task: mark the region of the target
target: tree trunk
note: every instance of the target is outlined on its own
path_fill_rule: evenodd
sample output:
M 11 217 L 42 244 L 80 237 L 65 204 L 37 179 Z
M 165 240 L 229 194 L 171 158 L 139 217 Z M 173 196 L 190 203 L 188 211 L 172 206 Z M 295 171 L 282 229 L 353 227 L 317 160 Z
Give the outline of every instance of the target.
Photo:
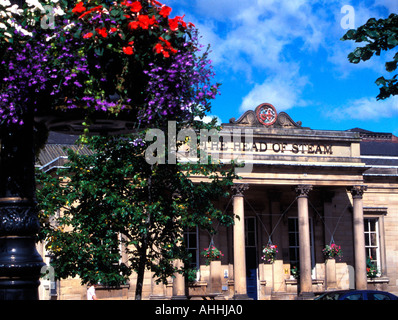
M 148 244 L 149 230 L 151 222 L 151 213 L 148 211 L 147 216 L 145 223 L 145 228 L 146 232 L 142 236 L 141 246 L 139 250 L 139 255 L 140 259 L 139 266 L 137 272 L 136 292 L 135 296 L 135 300 L 142 300 L 142 293 L 144 277 L 147 255 Z M 151 204 L 152 198 L 151 193 L 151 189 L 152 181 L 150 176 L 148 179 L 148 196 L 149 204 Z M 153 169 L 153 164 L 150 168 Z
M 139 265 L 137 272 L 137 280 L 136 285 L 135 300 L 142 300 L 142 293 L 144 277 L 145 269 L 147 254 L 147 242 L 145 234 L 144 237 L 141 247 L 139 251 L 140 260 Z

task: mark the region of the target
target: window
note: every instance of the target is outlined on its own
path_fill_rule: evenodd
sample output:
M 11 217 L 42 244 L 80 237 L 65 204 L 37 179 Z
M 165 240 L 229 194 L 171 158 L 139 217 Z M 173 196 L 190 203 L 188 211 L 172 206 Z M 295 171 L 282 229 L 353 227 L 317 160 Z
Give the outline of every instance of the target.
M 370 258 L 371 262 L 376 265 L 379 275 L 381 272 L 381 265 L 379 239 L 379 218 L 365 218 L 364 221 L 365 243 L 366 254 L 367 258 Z
M 390 296 L 387 295 L 383 293 L 379 293 L 369 292 L 367 294 L 368 300 L 391 300 Z
M 191 260 L 190 267 L 198 269 L 199 267 L 199 259 L 198 240 L 198 236 L 197 227 L 187 229 L 184 233 L 184 237 L 185 241 L 186 249 L 191 255 Z
M 299 262 L 299 239 L 298 222 L 298 218 L 289 218 L 288 221 L 288 226 L 289 248 L 289 252 L 290 262 L 292 266 L 297 266 L 298 268 Z
M 299 267 L 299 234 L 298 217 L 288 218 L 288 227 L 289 249 L 289 253 L 290 263 L 292 267 L 294 266 Z M 310 219 L 310 239 L 311 253 L 312 275 L 313 279 L 316 277 L 315 272 L 315 265 L 313 247 L 313 232 L 312 219 Z
M 363 300 L 363 297 L 361 293 L 351 293 L 353 294 L 346 295 L 343 300 Z
M 248 247 L 256 247 L 256 222 L 254 217 L 245 217 L 245 246 Z

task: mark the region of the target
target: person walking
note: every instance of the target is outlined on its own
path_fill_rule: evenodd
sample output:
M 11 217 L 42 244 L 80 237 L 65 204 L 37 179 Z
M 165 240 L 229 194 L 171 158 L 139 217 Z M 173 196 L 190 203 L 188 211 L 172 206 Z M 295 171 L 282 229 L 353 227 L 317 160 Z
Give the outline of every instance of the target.
M 87 300 L 98 300 L 97 295 L 96 297 L 95 287 L 97 286 L 96 283 L 90 283 L 90 285 L 87 290 Z

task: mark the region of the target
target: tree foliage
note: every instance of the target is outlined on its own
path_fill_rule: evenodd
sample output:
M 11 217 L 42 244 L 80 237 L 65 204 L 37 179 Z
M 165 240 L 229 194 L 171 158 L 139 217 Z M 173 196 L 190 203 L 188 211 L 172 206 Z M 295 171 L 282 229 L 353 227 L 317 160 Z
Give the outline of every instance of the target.
M 398 46 L 398 15 L 393 13 L 386 19 L 378 19 L 372 18 L 367 21 L 367 23 L 357 29 L 350 29 L 342 38 L 342 40 L 353 40 L 356 42 L 363 42 L 367 43 L 363 47 L 358 47 L 348 55 L 348 58 L 351 63 L 357 63 L 368 60 L 374 56 L 372 55 L 380 56 L 381 52 L 384 51 L 392 50 Z M 386 79 L 382 76 L 377 79 L 376 83 L 380 88 L 380 92 L 376 99 L 385 99 L 391 96 L 398 94 L 398 74 L 395 74 L 392 78 Z M 392 72 L 397 69 L 398 61 L 398 50 L 392 60 L 385 63 L 385 67 L 388 72 Z
M 146 144 L 142 140 L 131 136 L 91 137 L 88 145 L 93 154 L 82 154 L 69 150 L 69 162 L 54 175 L 38 172 L 39 187 L 37 192 L 38 202 L 40 206 L 42 227 L 39 239 L 47 241 L 47 248 L 52 256 L 52 262 L 57 278 L 80 276 L 82 283 L 93 281 L 114 286 L 124 283 L 133 271 L 138 272 L 136 298 L 140 298 L 145 268 L 154 271 L 157 281 L 165 281 L 176 272 L 186 272 L 186 270 L 175 270 L 173 263 L 176 259 L 182 259 L 188 266 L 190 257 L 185 249 L 182 229 L 197 226 L 212 233 L 216 232 L 215 221 L 227 226 L 233 224 L 233 216 L 225 214 L 214 205 L 214 201 L 229 196 L 228 190 L 236 177 L 232 165 L 228 170 L 218 163 L 201 164 L 197 163 L 157 164 L 147 164 L 144 155 Z M 206 180 L 195 184 L 191 178 L 196 175 L 204 176 Z M 127 255 L 128 261 L 122 259 L 122 254 Z

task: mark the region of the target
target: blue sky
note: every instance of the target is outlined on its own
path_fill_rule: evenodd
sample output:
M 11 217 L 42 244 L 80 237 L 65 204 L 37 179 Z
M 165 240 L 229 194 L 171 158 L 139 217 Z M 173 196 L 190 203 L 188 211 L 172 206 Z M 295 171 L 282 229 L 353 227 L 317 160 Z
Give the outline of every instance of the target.
M 253 109 L 262 102 L 272 103 L 278 112 L 285 111 L 296 121 L 302 121 L 303 126 L 315 129 L 345 130 L 356 127 L 373 131 L 398 133 L 398 95 L 381 102 L 375 99 L 380 90 L 374 82 L 379 76 L 392 77 L 384 68 L 384 63 L 391 60 L 396 51 L 391 51 L 355 65 L 348 62 L 347 55 L 358 45 L 351 41 L 340 41 L 347 30 L 342 28 L 352 24 L 356 29 L 372 17 L 385 19 L 391 12 L 398 13 L 398 0 L 371 0 L 367 1 L 333 0 L 313 1 L 295 0 L 165 0 L 163 2 L 173 8 L 171 16 L 186 14 L 184 20 L 194 23 L 199 28 L 202 44 L 210 44 L 212 49 L 211 57 L 216 74 L 215 81 L 222 83 L 221 94 L 213 101 L 212 115 L 218 116 L 222 122 L 228 122 L 231 117 L 238 118 L 245 110 Z M 344 11 L 345 5 L 351 6 L 353 11 Z

